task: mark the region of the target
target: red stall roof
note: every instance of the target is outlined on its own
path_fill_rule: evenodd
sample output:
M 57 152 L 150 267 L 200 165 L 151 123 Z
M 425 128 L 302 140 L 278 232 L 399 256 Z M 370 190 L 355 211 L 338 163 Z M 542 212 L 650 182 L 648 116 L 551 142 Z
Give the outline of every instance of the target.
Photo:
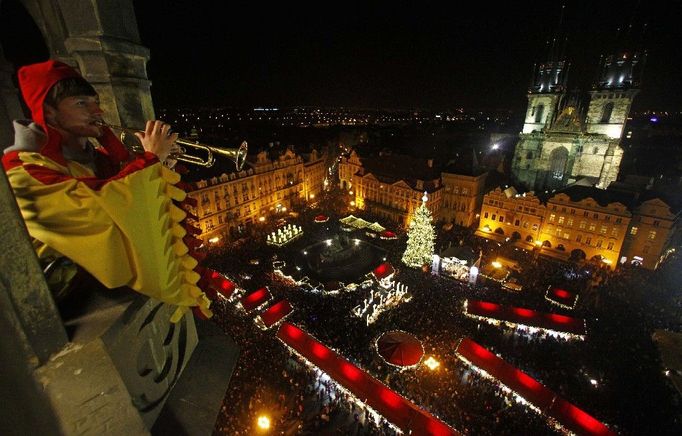
M 490 302 L 475 300 L 467 300 L 465 305 L 467 314 L 486 318 L 493 319 L 560 333 L 568 333 L 574 335 L 582 336 L 586 335 L 585 321 L 579 318 L 575 318 L 559 314 L 538 312 L 534 310 L 509 306 L 504 306 Z
M 277 335 L 279 339 L 332 378 L 355 396 L 384 417 L 407 434 L 424 435 L 458 435 L 459 433 L 435 417 L 398 394 L 358 367 L 343 358 L 337 353 L 319 342 L 307 333 L 290 323 L 284 322 L 280 327 Z
M 247 312 L 259 306 L 271 298 L 271 295 L 269 291 L 265 286 L 243 297 L 241 300 L 242 305 Z
M 545 298 L 549 301 L 562 307 L 568 309 L 574 309 L 577 303 L 578 295 L 575 293 L 570 292 L 564 289 L 559 288 L 550 286 L 545 294 Z
M 592 435 L 596 436 L 615 435 L 608 427 L 587 413 L 562 398 L 528 375 L 502 359 L 469 338 L 464 338 L 457 347 L 456 352 L 460 358 L 485 371 L 492 377 L 496 379 L 545 414 L 554 419 L 567 429 L 581 435 Z
M 384 278 L 389 276 L 394 273 L 394 270 L 390 263 L 386 262 L 384 262 L 377 267 L 372 271 L 377 280 L 381 280 Z
M 229 298 L 235 290 L 235 284 L 222 274 L 216 271 L 211 271 L 211 272 L 208 278 L 209 280 L 209 285 L 218 292 L 225 298 Z
M 281 300 L 273 305 L 261 314 L 260 313 L 260 317 L 263 322 L 267 328 L 269 328 L 291 312 L 293 308 L 287 300 Z

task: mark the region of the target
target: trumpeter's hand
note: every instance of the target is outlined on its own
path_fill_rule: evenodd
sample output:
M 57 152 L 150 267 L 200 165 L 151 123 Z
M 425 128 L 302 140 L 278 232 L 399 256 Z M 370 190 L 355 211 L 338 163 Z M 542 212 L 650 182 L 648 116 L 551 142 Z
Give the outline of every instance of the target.
M 136 132 L 135 134 L 143 146 L 145 150 L 154 154 L 163 162 L 169 156 L 172 146 L 178 138 L 178 133 L 171 133 L 171 127 L 170 125 L 158 120 L 151 120 L 146 122 L 146 127 L 144 132 Z

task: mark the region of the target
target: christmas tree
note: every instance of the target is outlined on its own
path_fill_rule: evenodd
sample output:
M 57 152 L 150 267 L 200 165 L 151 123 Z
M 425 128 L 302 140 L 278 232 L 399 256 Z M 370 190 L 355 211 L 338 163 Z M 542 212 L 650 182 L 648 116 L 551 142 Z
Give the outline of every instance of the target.
M 422 198 L 422 203 L 416 211 L 413 219 L 409 225 L 407 247 L 403 255 L 402 260 L 406 265 L 413 267 L 421 267 L 425 264 L 430 264 L 432 261 L 434 246 L 435 234 L 432 222 L 432 216 L 430 212 L 426 207 L 427 196 L 425 192 Z

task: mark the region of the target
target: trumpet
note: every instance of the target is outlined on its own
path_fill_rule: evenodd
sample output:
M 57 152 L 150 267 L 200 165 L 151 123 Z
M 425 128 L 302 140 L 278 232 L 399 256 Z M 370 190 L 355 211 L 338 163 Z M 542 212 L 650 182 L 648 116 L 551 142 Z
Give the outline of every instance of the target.
M 179 138 L 174 143 L 178 146 L 170 154 L 168 158 L 205 167 L 212 167 L 216 160 L 215 155 L 219 155 L 227 158 L 231 160 L 235 163 L 237 171 L 241 170 L 246 160 L 248 149 L 247 141 L 243 141 L 239 147 L 235 148 L 221 148 L 207 145 L 187 139 Z M 132 133 L 143 132 L 143 130 L 123 127 L 106 123 L 102 121 L 95 123 L 101 127 L 107 127 L 112 129 L 121 131 L 120 138 L 123 143 L 125 136 Z M 187 146 L 207 153 L 205 158 L 187 153 Z M 133 151 L 140 151 L 141 146 L 133 147 Z

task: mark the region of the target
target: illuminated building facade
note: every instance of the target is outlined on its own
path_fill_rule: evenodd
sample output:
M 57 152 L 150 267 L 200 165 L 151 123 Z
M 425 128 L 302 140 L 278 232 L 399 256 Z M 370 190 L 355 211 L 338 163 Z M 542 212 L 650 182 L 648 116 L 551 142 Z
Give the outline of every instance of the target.
M 439 217 L 449 223 L 453 223 L 465 227 L 470 227 L 476 223 L 476 216 L 480 211 L 485 191 L 484 188 L 488 172 L 471 173 L 467 174 L 450 173 L 447 170 L 442 173 L 442 179 L 443 189 L 440 215 Z
M 632 215 L 629 207 L 634 199 L 631 194 L 600 190 L 592 187 L 572 186 L 549 198 L 547 202 L 545 222 L 541 229 L 539 240 L 542 242 L 542 252 L 551 256 L 567 259 L 603 260 L 605 264 L 615 266 L 619 260 L 619 256 Z
M 481 208 L 479 226 L 476 234 L 492 239 L 501 240 L 509 238 L 519 245 L 525 248 L 533 248 L 535 243 L 539 239 L 542 226 L 544 221 L 546 208 L 539 198 L 531 193 L 518 195 L 513 188 L 504 190 L 498 187 L 484 196 L 483 203 Z
M 354 151 L 347 157 L 342 157 L 339 166 L 340 187 L 351 193 L 351 205 L 380 217 L 393 221 L 400 225 L 407 227 L 415 210 L 421 205 L 424 192 L 428 194 L 427 207 L 434 217 L 438 219 L 441 208 L 442 187 L 439 169 L 433 167 L 433 159 L 420 159 L 404 155 L 382 154 L 369 158 L 362 158 Z
M 655 269 L 671 254 L 675 251 L 675 246 L 679 245 L 679 221 L 680 211 L 679 207 L 671 206 L 672 202 L 667 202 L 660 198 L 649 198 L 640 201 L 633 211 L 633 217 L 625 238 L 621 259 L 625 262 L 638 263 L 649 269 Z
M 308 160 L 288 149 L 273 158 L 269 157 L 268 151 L 263 151 L 257 154 L 254 161 L 248 160 L 244 170 L 237 172 L 225 173 L 217 177 L 196 182 L 197 189 L 188 195 L 198 201 L 195 211 L 202 232 L 201 237 L 204 242 L 216 241 L 220 238 L 234 235 L 245 226 L 264 220 L 275 213 L 285 212 L 303 200 L 315 198 L 322 190 L 325 172 L 324 165 L 326 155 L 314 151 L 307 156 Z
M 582 186 L 571 186 L 550 196 L 545 202 L 531 193 L 519 194 L 512 188 L 504 190 L 497 188 L 484 196 L 479 226 L 476 234 L 493 240 L 502 241 L 508 238 L 523 249 L 535 248 L 543 254 L 564 260 L 576 260 L 599 261 L 610 267 L 627 262 L 639 264 L 648 269 L 656 269 L 664 259 L 674 251 L 674 247 L 679 241 L 679 209 L 652 193 L 639 194 Z

